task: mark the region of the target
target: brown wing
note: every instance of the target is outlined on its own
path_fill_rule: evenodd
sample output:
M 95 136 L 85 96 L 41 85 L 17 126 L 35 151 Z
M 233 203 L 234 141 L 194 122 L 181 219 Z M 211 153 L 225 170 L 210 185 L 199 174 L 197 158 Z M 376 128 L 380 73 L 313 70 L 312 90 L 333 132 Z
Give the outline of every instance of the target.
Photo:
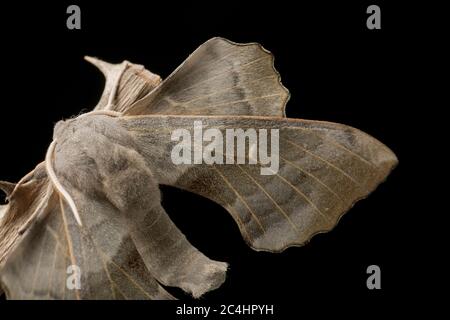
M 224 115 L 254 115 L 283 117 L 285 113 L 284 109 L 289 97 L 289 92 L 281 83 L 279 74 L 274 67 L 274 57 L 260 45 L 255 43 L 245 44 L 238 44 L 222 38 L 212 38 L 197 49 L 166 79 L 154 90 L 125 111 L 126 115 L 149 114 Z
M 41 211 L 46 199 L 47 186 L 45 177 L 43 164 L 39 164 L 31 173 L 25 176 L 21 184 L 16 187 L 16 184 L 5 182 L 0 182 L 0 187 L 6 194 L 8 200 L 8 204 L 1 206 L 2 216 L 0 220 L 0 269 L 4 265 L 5 261 L 11 252 L 13 252 L 24 236 L 20 231 L 26 226 L 30 218 L 37 211 Z
M 317 233 L 331 230 L 335 226 L 339 219 L 356 201 L 365 197 L 381 183 L 397 163 L 395 155 L 379 141 L 356 129 L 340 124 L 315 121 L 260 117 L 184 116 L 132 116 L 122 118 L 118 121 L 134 135 L 142 155 L 160 183 L 178 187 L 205 196 L 220 204 L 229 211 L 238 224 L 243 236 L 249 245 L 257 250 L 279 251 L 293 245 L 302 245 Z M 279 129 L 279 171 L 271 175 L 261 175 L 261 165 L 242 164 L 226 165 L 188 164 L 174 165 L 171 159 L 171 150 L 177 142 L 171 142 L 171 133 L 176 129 L 183 128 L 192 133 L 194 121 L 202 121 L 205 128 L 217 128 L 225 135 L 225 130 L 234 128 Z
M 158 75 L 154 74 L 147 70 L 141 65 L 135 64 L 125 61 L 119 64 L 111 64 L 93 57 L 85 57 L 85 59 L 97 67 L 104 75 L 106 80 L 103 92 L 97 105 L 93 110 L 110 110 L 120 112 L 124 112 L 137 101 L 145 96 L 161 83 L 161 79 Z

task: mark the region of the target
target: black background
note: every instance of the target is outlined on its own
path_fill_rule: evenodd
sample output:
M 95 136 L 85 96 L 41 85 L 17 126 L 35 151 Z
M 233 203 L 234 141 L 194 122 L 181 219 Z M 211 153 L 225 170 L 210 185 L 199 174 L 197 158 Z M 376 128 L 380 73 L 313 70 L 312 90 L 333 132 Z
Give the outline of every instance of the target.
M 198 196 L 167 187 L 163 187 L 164 206 L 172 218 L 193 244 L 209 257 L 230 263 L 227 281 L 221 288 L 205 295 L 201 303 L 236 301 L 279 304 L 286 312 L 313 305 L 325 309 L 336 302 L 344 309 L 352 309 L 356 305 L 367 305 L 371 310 L 383 308 L 396 302 L 401 295 L 413 294 L 419 287 L 412 284 L 410 250 L 420 250 L 409 237 L 411 231 L 405 221 L 410 220 L 414 210 L 406 206 L 409 162 L 406 149 L 411 143 L 406 136 L 407 115 L 414 112 L 410 105 L 405 106 L 405 97 L 412 94 L 405 81 L 411 74 L 412 57 L 406 49 L 412 36 L 417 37 L 418 31 L 405 23 L 405 7 L 379 2 L 292 4 L 295 2 L 206 2 L 181 3 L 152 1 L 91 2 L 83 1 L 1 5 L 1 54 L 3 82 L 1 86 L 0 135 L 2 139 L 0 174 L 2 180 L 17 181 L 43 159 L 52 136 L 53 125 L 60 120 L 91 109 L 96 104 L 103 87 L 103 76 L 83 59 L 84 55 L 96 56 L 111 62 L 126 60 L 142 65 L 165 78 L 198 46 L 213 36 L 221 36 L 237 42 L 258 42 L 275 55 L 275 64 L 291 94 L 287 109 L 287 117 L 332 121 L 354 126 L 372 135 L 390 147 L 398 156 L 400 164 L 376 191 L 349 211 L 332 232 L 314 237 L 306 247 L 291 248 L 280 254 L 254 252 L 245 245 L 231 216 L 219 206 Z M 66 29 L 66 7 L 73 2 L 81 6 L 82 30 Z M 380 5 L 382 13 L 382 30 L 366 29 L 366 7 L 374 3 Z M 368 290 L 366 286 L 366 268 L 372 264 L 380 265 L 382 273 L 382 290 Z M 186 302 L 192 299 L 178 290 L 169 290 Z

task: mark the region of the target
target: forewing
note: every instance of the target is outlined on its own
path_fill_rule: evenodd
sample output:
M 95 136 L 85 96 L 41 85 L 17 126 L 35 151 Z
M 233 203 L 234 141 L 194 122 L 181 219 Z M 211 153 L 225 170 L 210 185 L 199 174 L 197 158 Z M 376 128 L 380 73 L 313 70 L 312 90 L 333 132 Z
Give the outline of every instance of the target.
M 219 115 L 254 115 L 283 117 L 285 113 L 284 109 L 289 97 L 288 90 L 281 84 L 280 77 L 274 66 L 274 60 L 273 55 L 257 43 L 243 44 L 237 44 L 223 38 L 212 38 L 197 49 L 166 79 L 154 90 L 145 97 L 137 102 L 126 111 L 126 115 L 149 114 Z
M 137 116 L 120 118 L 121 124 L 134 135 L 139 146 L 139 151 L 145 158 L 159 183 L 178 187 L 204 196 L 220 204 L 229 211 L 239 226 L 243 236 L 250 246 L 257 250 L 280 251 L 290 246 L 305 244 L 314 234 L 331 230 L 336 224 L 341 216 L 358 200 L 365 197 L 381 183 L 397 163 L 395 155 L 385 146 L 377 140 L 358 130 L 341 124 L 314 121 L 274 118 L 252 117 L 216 117 Z M 176 129 L 187 129 L 193 137 L 194 121 L 202 121 L 205 130 L 209 128 L 219 129 L 225 138 L 225 129 L 279 129 L 279 170 L 270 175 L 261 175 L 261 164 L 226 164 L 222 165 L 192 164 L 174 165 L 171 159 L 171 150 L 177 142 L 171 142 L 171 134 Z

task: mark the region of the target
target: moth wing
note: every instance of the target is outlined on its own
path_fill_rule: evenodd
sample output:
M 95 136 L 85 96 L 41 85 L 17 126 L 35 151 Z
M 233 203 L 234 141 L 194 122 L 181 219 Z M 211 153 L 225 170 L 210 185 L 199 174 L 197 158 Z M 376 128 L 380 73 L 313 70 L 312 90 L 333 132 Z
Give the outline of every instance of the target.
M 0 220 L 0 270 L 9 255 L 10 255 L 22 240 L 23 236 L 19 231 L 27 222 L 36 210 L 39 210 L 45 200 L 46 183 L 40 175 L 43 169 L 42 164 L 39 164 L 32 172 L 23 178 L 23 182 L 20 186 L 16 188 L 16 184 L 2 181 L 0 184 L 0 189 L 6 194 L 7 204 L 1 206 L 2 216 Z
M 116 209 L 106 202 L 93 204 L 83 193 L 71 191 L 82 217 L 84 225 L 80 228 L 68 207 L 56 192 L 52 192 L 45 210 L 45 218 L 41 220 L 29 230 L 20 244 L 8 259 L 0 274 L 0 279 L 8 299 L 170 299 L 174 298 L 162 288 L 146 268 L 130 237 L 124 230 L 123 225 L 116 214 L 112 214 Z
M 372 137 L 356 129 L 344 125 L 333 123 L 270 117 L 246 117 L 194 116 L 190 117 L 166 116 L 134 116 L 120 118 L 120 123 L 135 136 L 139 148 L 139 152 L 143 155 L 159 183 L 176 187 L 199 194 L 220 204 L 232 215 L 247 243 L 256 250 L 280 251 L 290 246 L 304 245 L 315 234 L 331 230 L 335 226 L 342 215 L 351 208 L 356 201 L 365 197 L 382 182 L 397 163 L 395 155 L 384 145 Z M 225 129 L 246 128 L 279 130 L 279 169 L 269 175 L 261 175 L 262 164 L 249 164 L 248 159 L 244 164 L 185 164 L 175 165 L 171 159 L 172 148 L 180 142 L 171 141 L 171 134 L 176 129 L 187 129 L 193 137 L 194 121 L 202 121 L 204 130 L 211 128 L 218 129 L 226 137 Z
M 112 64 L 93 57 L 86 56 L 85 59 L 99 69 L 103 74 L 106 80 L 104 89 L 99 101 L 94 110 L 108 110 L 120 112 L 126 111 L 129 107 L 152 91 L 161 82 L 161 78 L 157 75 L 152 73 L 144 68 L 144 66 L 125 61 L 119 64 Z
M 274 56 L 257 43 L 243 44 L 238 44 L 222 38 L 212 38 L 197 49 L 166 79 L 153 91 L 130 107 L 125 113 L 129 115 L 146 114 L 175 114 L 198 115 L 254 115 L 283 117 L 285 113 L 285 106 L 289 98 L 289 92 L 281 83 L 279 74 L 274 67 Z

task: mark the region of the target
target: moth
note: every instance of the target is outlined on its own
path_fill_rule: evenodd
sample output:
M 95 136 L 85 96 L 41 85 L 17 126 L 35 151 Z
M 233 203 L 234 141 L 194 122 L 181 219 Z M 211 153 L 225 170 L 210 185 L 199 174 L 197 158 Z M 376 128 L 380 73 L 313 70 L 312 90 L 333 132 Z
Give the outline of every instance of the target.
M 275 69 L 273 55 L 257 43 L 238 44 L 222 38 L 212 38 L 197 49 L 170 75 L 164 80 L 139 65 L 125 61 L 119 64 L 110 64 L 91 57 L 85 58 L 101 70 L 106 79 L 104 91 L 94 111 L 56 123 L 52 142 L 43 161 L 17 183 L 0 182 L 0 187 L 7 195 L 7 203 L 0 206 L 0 284 L 9 299 L 175 299 L 164 287 L 178 287 L 196 298 L 224 283 L 227 263 L 211 260 L 194 247 L 172 221 L 162 206 L 159 185 L 168 185 L 201 195 L 223 206 L 235 220 L 246 243 L 256 251 L 280 252 L 289 247 L 305 245 L 315 234 L 330 231 L 346 211 L 376 188 L 397 164 L 397 159 L 393 152 L 380 142 L 357 129 L 337 123 L 285 118 L 285 107 L 290 95 Z M 182 128 L 193 134 L 194 121 L 221 132 L 233 128 L 276 129 L 279 135 L 279 167 L 276 174 L 260 175 L 261 163 L 208 164 L 204 163 L 174 164 L 170 157 L 173 143 L 170 132 Z M 68 270 L 79 270 L 79 286 L 68 286 Z

